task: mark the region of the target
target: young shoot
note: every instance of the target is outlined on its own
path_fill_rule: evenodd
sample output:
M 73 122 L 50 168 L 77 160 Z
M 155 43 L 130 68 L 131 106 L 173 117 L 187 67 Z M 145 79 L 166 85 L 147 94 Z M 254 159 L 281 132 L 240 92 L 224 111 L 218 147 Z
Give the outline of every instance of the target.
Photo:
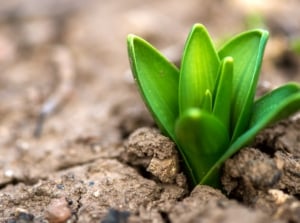
M 185 163 L 190 176 L 194 184 L 206 184 L 216 187 L 220 187 L 220 168 L 225 161 L 240 149 L 251 142 L 257 133 L 270 124 L 287 117 L 296 112 L 300 109 L 300 86 L 296 83 L 288 83 L 255 100 L 254 99 L 265 47 L 268 39 L 268 32 L 261 29 L 250 30 L 235 36 L 217 50 L 209 34 L 204 26 L 196 23 L 192 28 L 186 42 L 182 57 L 180 70 L 147 42 L 141 38 L 131 34 L 127 39 L 129 57 L 132 71 L 142 96 L 147 106 L 161 131 L 175 142 Z

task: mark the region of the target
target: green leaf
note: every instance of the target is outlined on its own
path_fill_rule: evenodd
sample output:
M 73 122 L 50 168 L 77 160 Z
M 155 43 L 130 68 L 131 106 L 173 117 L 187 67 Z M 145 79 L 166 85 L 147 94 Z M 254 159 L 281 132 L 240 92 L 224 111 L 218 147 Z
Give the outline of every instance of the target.
M 176 130 L 175 130 L 177 142 L 180 146 L 181 152 L 188 161 L 194 178 L 194 183 L 198 184 L 201 180 L 211 168 L 218 159 L 224 152 L 224 149 L 227 148 L 229 141 L 229 136 L 227 131 L 225 127 L 221 121 L 211 114 L 202 109 L 196 108 L 191 108 L 181 115 L 176 124 Z
M 268 37 L 268 32 L 263 30 L 253 30 L 241 34 L 235 37 L 226 44 L 223 47 L 219 52 L 220 59 L 230 56 L 233 57 L 234 61 L 233 82 L 232 91 L 232 108 L 231 119 L 233 129 L 232 130 L 232 136 L 231 140 L 232 142 L 242 134 L 247 129 L 250 119 L 250 113 L 254 100 L 255 92 L 259 74 L 265 47 Z
M 213 113 L 224 125 L 228 127 L 227 130 L 229 133 L 230 129 L 230 112 L 232 92 L 232 88 L 233 68 L 233 58 L 231 57 L 226 57 L 222 60 L 220 68 L 217 82 L 215 90 L 215 96 L 214 100 Z
M 178 105 L 178 95 L 179 73 L 178 69 L 146 41 L 134 35 L 129 35 L 127 39 L 128 51 L 131 67 L 135 80 L 137 83 L 142 94 L 144 101 L 151 112 L 158 125 L 163 132 L 175 140 L 174 133 L 174 126 L 179 112 Z
M 207 89 L 205 92 L 204 97 L 202 103 L 200 107 L 208 112 L 211 112 L 212 110 L 212 95 L 210 91 L 210 90 Z
M 300 102 L 296 99 L 298 99 L 300 92 L 300 85 L 296 83 L 288 83 L 272 91 L 260 98 L 255 102 L 253 112 L 250 123 L 250 129 L 257 125 L 261 125 L 265 123 L 268 124 L 275 122 L 281 119 L 286 118 L 300 109 Z
M 250 128 L 235 141 L 215 164 L 203 179 L 200 184 L 210 184 L 211 180 L 215 178 L 216 175 L 218 175 L 222 164 L 230 157 L 240 149 L 245 146 L 253 140 L 258 133 L 260 131 L 268 125 L 283 118 L 285 118 L 296 112 L 300 109 L 300 86 L 294 83 L 290 83 L 276 89 L 262 97 L 255 102 L 252 116 L 250 124 Z
M 205 97 L 205 93 L 208 89 L 211 92 L 213 92 L 216 79 L 220 62 L 218 56 L 211 39 L 207 31 L 203 25 L 197 24 L 193 26 L 186 43 L 184 51 L 182 61 L 180 72 L 179 89 L 179 106 L 180 114 L 184 113 L 184 111 L 192 107 L 200 107 L 203 103 Z

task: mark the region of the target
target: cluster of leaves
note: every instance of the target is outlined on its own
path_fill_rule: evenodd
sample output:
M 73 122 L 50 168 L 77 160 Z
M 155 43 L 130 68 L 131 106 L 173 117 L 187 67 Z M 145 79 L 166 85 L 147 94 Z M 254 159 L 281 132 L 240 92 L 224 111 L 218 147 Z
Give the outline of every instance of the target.
M 128 51 L 133 74 L 146 104 L 162 132 L 168 136 L 176 143 L 185 163 L 194 184 L 207 184 L 215 187 L 219 187 L 219 176 L 220 168 L 224 161 L 252 140 L 258 132 L 271 123 L 288 116 L 300 109 L 300 86 L 295 83 L 289 83 L 274 90 L 255 101 L 255 93 L 264 51 L 268 36 L 268 32 L 260 29 L 251 30 L 240 34 L 232 38 L 217 51 L 205 27 L 200 24 L 195 24 L 192 28 L 186 42 L 181 63 L 180 69 L 170 62 L 157 50 L 144 40 L 132 34 L 128 35 Z

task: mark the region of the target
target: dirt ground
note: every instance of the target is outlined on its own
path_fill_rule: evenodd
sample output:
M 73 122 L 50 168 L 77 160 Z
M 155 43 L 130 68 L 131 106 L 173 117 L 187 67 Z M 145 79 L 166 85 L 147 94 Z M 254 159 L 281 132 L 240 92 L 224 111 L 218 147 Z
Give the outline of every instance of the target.
M 288 81 L 300 81 L 300 2 L 296 0 L 259 1 L 225 0 L 210 1 L 200 0 L 176 1 L 100 0 L 11 0 L 1 2 L 0 7 L 0 222 L 15 223 L 35 223 L 39 222 L 62 223 L 101 223 L 146 222 L 152 223 L 201 222 L 206 223 L 265 222 L 300 222 L 300 119 L 298 114 L 270 127 L 257 136 L 253 144 L 243 149 L 225 163 L 222 176 L 223 191 L 206 186 L 189 187 L 174 143 L 159 133 L 141 99 L 131 76 L 126 49 L 126 37 L 130 32 L 142 36 L 163 52 L 174 62 L 179 63 L 184 42 L 192 25 L 197 22 L 205 24 L 216 42 L 220 43 L 233 34 L 251 28 L 263 27 L 271 31 L 263 65 L 258 94 L 262 94 Z

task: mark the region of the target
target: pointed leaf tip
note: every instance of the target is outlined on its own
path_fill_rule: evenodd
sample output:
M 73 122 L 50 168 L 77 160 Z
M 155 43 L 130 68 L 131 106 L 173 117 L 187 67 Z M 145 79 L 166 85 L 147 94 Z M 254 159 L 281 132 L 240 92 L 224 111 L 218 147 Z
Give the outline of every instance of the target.
M 184 113 L 188 109 L 194 107 L 201 107 L 205 98 L 205 93 L 208 89 L 211 92 L 213 92 L 214 87 L 217 76 L 218 68 L 220 63 L 219 58 L 211 38 L 208 33 L 206 29 L 203 25 L 199 24 L 195 24 L 192 28 L 187 39 L 184 50 L 180 72 L 179 89 L 179 104 L 180 114 Z
M 162 54 L 146 41 L 130 33 L 127 38 L 129 59 L 134 78 L 138 86 L 145 103 L 159 127 L 162 131 L 174 140 L 175 138 L 174 134 L 175 122 L 178 115 L 178 94 L 179 72 L 177 68 L 165 58 Z
M 221 62 L 217 81 L 214 96 L 213 114 L 220 119 L 227 128 L 227 131 L 230 132 L 230 119 L 232 91 L 233 77 L 233 71 L 234 61 L 232 57 L 225 57 Z
M 250 120 L 251 107 L 253 105 L 256 87 L 262 62 L 264 51 L 268 37 L 268 32 L 262 29 L 256 29 L 242 33 L 234 37 L 221 48 L 218 55 L 222 58 L 229 56 L 233 57 L 234 61 L 233 81 L 232 92 L 232 109 L 231 114 L 233 130 L 232 133 L 232 141 L 239 137 L 247 128 Z
M 300 110 L 300 103 L 299 99 L 300 93 L 300 85 L 292 82 L 281 86 L 266 94 L 257 100 L 254 104 L 250 124 L 250 129 L 260 124 L 263 129 L 265 126 L 284 118 L 286 118 L 292 114 Z
M 258 99 L 255 103 L 253 107 L 252 113 L 252 117 L 249 129 L 246 131 L 238 138 L 234 141 L 222 156 L 214 165 L 203 179 L 202 183 L 208 184 L 220 170 L 222 164 L 231 156 L 244 146 L 251 142 L 259 132 L 268 125 L 283 118 L 286 118 L 290 115 L 300 110 L 300 85 L 296 83 L 288 83 L 270 92 Z
M 132 42 L 132 41 L 135 37 L 135 35 L 133 34 L 128 34 L 127 36 L 127 40 L 128 42 Z

